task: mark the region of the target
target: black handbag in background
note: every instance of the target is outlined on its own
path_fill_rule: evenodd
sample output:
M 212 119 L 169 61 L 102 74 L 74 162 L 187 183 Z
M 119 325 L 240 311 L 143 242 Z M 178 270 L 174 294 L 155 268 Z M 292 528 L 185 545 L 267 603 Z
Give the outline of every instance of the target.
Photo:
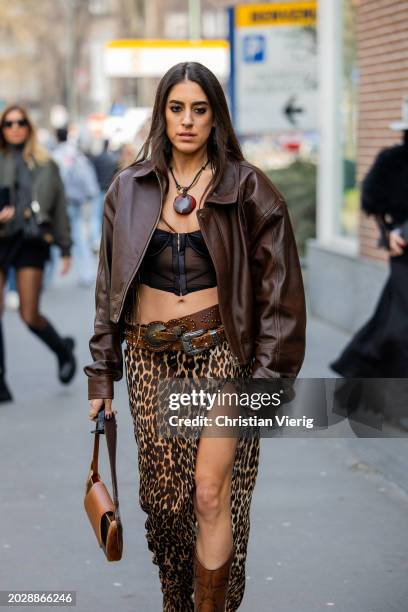
M 50 224 L 48 223 L 42 218 L 40 205 L 37 200 L 33 200 L 30 205 L 25 208 L 23 215 L 24 220 L 23 231 L 25 239 L 36 241 L 44 241 L 49 244 L 54 243 L 54 237 L 50 229 Z

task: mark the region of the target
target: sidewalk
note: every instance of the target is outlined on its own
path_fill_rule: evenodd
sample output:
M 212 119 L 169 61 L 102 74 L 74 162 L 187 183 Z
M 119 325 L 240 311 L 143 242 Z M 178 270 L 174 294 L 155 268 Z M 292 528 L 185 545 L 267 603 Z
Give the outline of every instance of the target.
M 118 462 L 119 488 L 125 533 L 124 559 L 119 564 L 108 564 L 98 548 L 82 507 L 84 483 L 91 457 L 91 424 L 87 419 L 86 382 L 80 370 L 73 384 L 66 389 L 57 382 L 55 360 L 21 324 L 16 313 L 6 312 L 5 319 L 9 380 L 16 401 L 12 404 L 0 405 L 0 443 L 2 463 L 0 486 L 0 511 L 5 520 L 0 522 L 0 589 L 77 590 L 77 610 L 81 612 L 140 612 L 161 612 L 161 598 L 156 566 L 152 566 L 144 535 L 145 516 L 137 504 L 137 456 L 124 382 L 117 386 L 115 405 L 118 410 L 119 450 Z M 408 504 L 408 461 L 406 439 L 304 439 L 274 438 L 263 440 L 260 470 L 252 507 L 252 524 L 247 563 L 248 583 L 241 612 L 314 612 L 331 609 L 341 612 L 404 612 L 407 608 L 408 533 L 406 527 Z M 72 333 L 77 338 L 80 367 L 89 361 L 88 342 L 92 327 L 93 292 L 64 284 L 44 295 L 44 311 L 64 334 Z M 309 320 L 307 357 L 301 375 L 306 377 L 331 376 L 327 364 L 345 344 L 347 336 L 320 321 Z

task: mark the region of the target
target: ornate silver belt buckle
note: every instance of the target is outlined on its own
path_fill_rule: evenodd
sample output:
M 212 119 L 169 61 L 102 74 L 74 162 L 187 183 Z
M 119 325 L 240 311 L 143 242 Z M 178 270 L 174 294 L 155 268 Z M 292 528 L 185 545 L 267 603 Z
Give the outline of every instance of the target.
M 192 343 L 192 339 L 203 335 L 207 330 L 202 329 L 192 331 L 183 333 L 180 337 L 182 344 L 184 352 L 189 355 L 195 355 L 200 353 L 204 351 L 206 347 L 199 348 L 195 348 Z
M 166 340 L 157 339 L 154 334 L 158 331 L 166 331 L 166 326 L 160 323 L 152 323 L 147 326 L 145 331 L 144 336 L 145 341 L 149 343 L 153 347 L 157 348 L 164 345 L 169 342 Z

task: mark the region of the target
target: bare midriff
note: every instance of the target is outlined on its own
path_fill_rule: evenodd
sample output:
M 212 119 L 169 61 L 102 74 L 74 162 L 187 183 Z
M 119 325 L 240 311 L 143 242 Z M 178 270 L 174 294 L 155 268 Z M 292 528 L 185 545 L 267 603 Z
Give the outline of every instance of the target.
M 218 296 L 217 287 L 210 288 L 192 292 L 182 296 L 178 296 L 173 293 L 156 289 L 143 284 L 139 284 L 139 300 L 136 300 L 134 318 L 135 322 L 142 324 L 146 324 L 155 321 L 167 321 L 171 319 L 179 318 L 218 304 Z

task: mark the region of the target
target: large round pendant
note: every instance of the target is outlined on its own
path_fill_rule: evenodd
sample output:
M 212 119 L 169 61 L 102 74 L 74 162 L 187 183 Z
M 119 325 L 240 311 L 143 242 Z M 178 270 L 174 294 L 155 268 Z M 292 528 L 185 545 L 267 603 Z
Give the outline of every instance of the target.
M 174 210 L 178 213 L 184 215 L 191 213 L 196 207 L 196 202 L 195 198 L 188 194 L 184 195 L 178 195 L 175 199 L 173 203 Z

